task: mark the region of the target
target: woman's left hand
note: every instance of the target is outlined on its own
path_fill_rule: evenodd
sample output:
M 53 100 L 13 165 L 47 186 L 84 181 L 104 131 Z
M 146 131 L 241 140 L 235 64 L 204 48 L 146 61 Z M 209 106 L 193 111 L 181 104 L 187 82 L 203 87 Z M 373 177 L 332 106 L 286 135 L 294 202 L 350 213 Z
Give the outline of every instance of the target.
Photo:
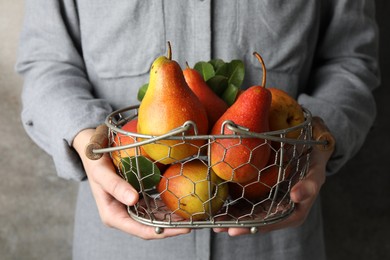
M 303 224 L 310 211 L 311 208 L 315 201 L 326 178 L 326 166 L 328 161 L 333 153 L 333 149 L 323 151 L 315 147 L 314 147 L 311 154 L 310 161 L 310 166 L 308 170 L 307 175 L 293 186 L 290 192 L 290 198 L 295 204 L 294 212 L 287 218 L 277 223 L 264 226 L 258 228 L 258 232 L 268 232 L 289 227 L 295 227 Z M 227 232 L 231 236 L 236 236 L 251 233 L 249 228 L 213 228 L 214 232 Z

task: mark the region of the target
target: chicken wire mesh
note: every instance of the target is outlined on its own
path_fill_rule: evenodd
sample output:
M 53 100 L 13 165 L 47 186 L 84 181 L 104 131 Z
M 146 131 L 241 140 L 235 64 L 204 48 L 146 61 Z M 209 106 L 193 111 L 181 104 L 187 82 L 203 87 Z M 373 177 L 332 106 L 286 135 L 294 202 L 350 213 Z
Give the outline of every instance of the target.
M 156 233 L 159 228 L 172 227 L 257 227 L 277 222 L 289 216 L 294 211 L 294 204 L 288 196 L 294 184 L 305 176 L 309 167 L 310 155 L 313 145 L 320 143 L 312 138 L 311 113 L 304 108 L 305 122 L 297 126 L 279 131 L 263 133 L 254 133 L 229 121 L 224 124 L 220 135 L 197 135 L 196 125 L 190 121 L 164 135 L 156 136 L 143 135 L 136 132 L 138 106 L 132 106 L 114 112 L 108 116 L 105 122 L 108 128 L 108 148 L 94 149 L 95 153 L 109 152 L 119 175 L 133 185 L 139 192 L 139 201 L 133 206 L 128 206 L 128 212 L 136 221 L 156 227 Z M 269 150 L 268 162 L 260 168 L 254 159 L 258 158 L 255 151 Z M 227 161 L 228 156 L 239 156 L 233 152 L 239 147 L 239 153 L 246 153 L 248 159 L 237 164 L 233 164 Z M 230 178 L 220 179 L 213 170 L 222 165 L 231 171 Z M 157 147 L 166 155 L 160 155 L 158 159 L 151 159 L 146 152 L 148 146 Z M 223 151 L 218 161 L 212 158 L 213 146 L 219 146 Z M 179 158 L 176 150 L 181 147 L 192 151 L 190 156 Z M 255 173 L 254 177 L 244 181 L 237 181 L 238 176 L 249 171 Z M 297 132 L 297 137 L 293 139 L 285 137 L 292 132 Z M 254 147 L 247 145 L 248 140 L 258 140 Z M 230 140 L 228 147 L 224 145 L 223 140 Z M 225 134 L 226 129 L 232 130 L 233 134 Z M 196 134 L 187 135 L 190 130 Z

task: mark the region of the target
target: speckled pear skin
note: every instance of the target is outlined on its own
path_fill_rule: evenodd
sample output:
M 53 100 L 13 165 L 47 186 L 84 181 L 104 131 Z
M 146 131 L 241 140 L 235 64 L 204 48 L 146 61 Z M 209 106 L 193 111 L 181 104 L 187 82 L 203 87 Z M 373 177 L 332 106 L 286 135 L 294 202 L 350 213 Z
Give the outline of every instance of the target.
M 211 144 L 211 152 L 210 156 L 212 169 L 220 178 L 237 182 L 242 183 L 246 182 L 257 177 L 258 171 L 266 165 L 270 155 L 270 146 L 265 140 L 258 138 L 254 138 L 230 139 L 226 138 L 224 139 L 218 139 Z M 269 131 L 269 122 L 268 118 L 272 97 L 269 90 L 261 86 L 253 86 L 242 93 L 235 102 L 222 116 L 213 127 L 211 134 L 216 135 L 221 134 L 221 128 L 224 121 L 229 120 L 233 121 L 237 125 L 248 128 L 252 132 L 260 133 Z M 232 134 L 232 131 L 225 127 L 224 134 Z
M 138 113 L 138 133 L 156 136 L 165 134 L 174 129 L 181 126 L 188 120 L 195 122 L 199 134 L 207 134 L 208 128 L 208 121 L 206 111 L 202 104 L 196 96 L 191 90 L 184 79 L 183 72 L 179 64 L 175 61 L 163 56 L 161 56 L 154 61 L 151 67 L 149 85 L 148 89 L 140 105 Z M 151 158 L 164 164 L 168 164 L 186 158 L 199 152 L 199 147 L 206 142 L 202 140 L 186 141 L 185 143 L 181 140 L 163 140 L 155 143 L 144 145 L 144 149 Z M 190 135 L 194 134 L 193 128 L 185 135 Z
M 269 121 L 270 131 L 275 131 L 288 128 L 302 124 L 305 120 L 305 116 L 302 108 L 296 100 L 286 92 L 280 89 L 274 88 L 268 88 L 272 94 L 272 99 L 269 117 Z M 286 137 L 295 139 L 299 137 L 300 133 L 300 129 L 286 133 Z
M 187 83 L 191 89 L 199 99 L 205 108 L 207 113 L 210 129 L 214 125 L 217 120 L 221 117 L 223 113 L 227 110 L 228 106 L 225 101 L 216 94 L 211 89 L 204 80 L 200 73 L 196 70 L 191 68 L 186 68 L 183 72 L 185 79 Z

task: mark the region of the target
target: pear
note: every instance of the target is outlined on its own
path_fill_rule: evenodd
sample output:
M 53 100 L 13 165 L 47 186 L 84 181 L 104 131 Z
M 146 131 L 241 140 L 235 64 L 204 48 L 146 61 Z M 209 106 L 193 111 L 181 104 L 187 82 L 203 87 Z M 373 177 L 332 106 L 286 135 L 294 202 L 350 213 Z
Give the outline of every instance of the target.
M 152 159 L 146 152 L 141 145 L 137 151 L 138 148 L 131 148 L 123 149 L 111 152 L 111 157 L 114 164 L 120 171 L 123 167 L 123 159 L 127 159 L 132 158 L 138 156 L 142 156 L 150 160 Z M 111 147 L 115 147 L 128 145 L 133 144 L 138 141 L 134 136 L 130 135 L 123 134 L 118 132 L 114 137 Z M 136 118 L 131 120 L 124 124 L 121 128 L 123 130 L 135 134 L 137 133 L 137 129 L 138 119 Z M 156 165 L 161 171 L 165 170 L 167 166 L 157 162 Z
M 181 164 L 179 163 L 170 165 L 163 175 L 160 181 L 156 187 L 160 195 L 160 197 L 167 207 L 174 213 L 186 219 L 197 220 L 204 220 L 216 214 L 222 207 L 228 196 L 228 184 L 217 177 L 213 171 L 209 169 L 205 162 L 198 160 L 193 160 Z
M 122 158 L 131 157 L 135 156 L 140 155 L 147 157 L 147 155 L 141 146 L 138 152 L 136 148 L 131 148 L 114 151 L 111 154 L 112 160 L 115 166 L 119 169 L 121 168 L 121 160 Z M 136 142 L 135 138 L 121 133 L 117 133 L 114 138 L 114 142 L 110 145 L 113 147 L 122 146 L 132 144 Z M 134 119 L 130 121 L 123 125 L 122 130 L 134 133 L 138 132 L 137 131 L 137 119 Z
M 191 69 L 187 63 L 187 68 L 183 70 L 184 77 L 188 85 L 195 94 L 199 99 L 205 108 L 207 113 L 209 125 L 211 128 L 215 123 L 222 115 L 226 111 L 228 107 L 227 103 L 216 94 L 213 91 L 207 84 L 201 75 L 198 71 L 192 68 Z
M 270 146 L 266 140 L 259 138 L 249 138 L 247 137 L 239 139 L 225 138 L 218 138 L 211 144 L 210 153 L 211 166 L 214 172 L 222 179 L 242 183 L 247 182 L 258 177 L 259 171 L 267 164 L 270 154 Z M 272 97 L 271 92 L 265 87 L 266 75 L 265 66 L 261 57 L 258 53 L 254 53 L 262 65 L 263 69 L 263 80 L 261 86 L 253 86 L 249 88 L 241 94 L 232 106 L 230 106 L 213 127 L 211 133 L 213 135 L 221 134 L 222 124 L 228 120 L 233 121 L 236 125 L 244 127 L 252 132 L 261 133 L 269 131 L 269 113 Z M 223 134 L 233 134 L 232 131 L 224 127 Z
M 198 135 L 207 134 L 208 130 L 208 121 L 206 111 L 202 104 L 186 83 L 182 70 L 179 64 L 171 58 L 171 48 L 168 41 L 168 55 L 158 57 L 153 63 L 151 67 L 150 74 L 149 86 L 138 110 L 138 133 L 148 135 L 157 136 L 165 134 L 172 130 L 181 126 L 187 121 L 193 121 L 196 125 Z M 144 149 L 151 158 L 163 164 L 169 164 L 183 159 L 198 153 L 201 146 L 206 142 L 203 140 L 164 140 L 144 145 Z M 192 135 L 196 132 L 192 128 L 184 135 Z
M 300 125 L 305 121 L 305 116 L 302 108 L 295 98 L 291 96 L 285 91 L 280 89 L 274 88 L 268 88 L 272 94 L 272 99 L 269 117 L 269 121 L 270 131 L 275 131 L 289 128 Z M 297 139 L 301 133 L 300 129 L 298 129 L 293 131 L 289 131 L 286 135 L 287 138 Z
M 260 201 L 271 195 L 271 191 L 277 186 L 274 186 L 280 184 L 283 182 L 289 182 L 289 177 L 293 171 L 293 165 L 287 162 L 280 166 L 275 160 L 275 155 L 271 155 L 268 162 L 266 167 L 261 171 L 259 176 L 255 179 L 249 181 L 245 183 L 241 183 L 229 182 L 229 193 L 233 199 L 244 198 L 253 201 Z

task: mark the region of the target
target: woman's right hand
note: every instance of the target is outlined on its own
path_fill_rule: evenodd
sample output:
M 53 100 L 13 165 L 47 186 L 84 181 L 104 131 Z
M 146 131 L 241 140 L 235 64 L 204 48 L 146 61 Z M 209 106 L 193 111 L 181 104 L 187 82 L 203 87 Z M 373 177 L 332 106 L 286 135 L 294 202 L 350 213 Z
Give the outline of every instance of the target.
M 115 228 L 146 240 L 153 239 L 158 239 L 190 233 L 192 229 L 184 228 L 165 228 L 163 234 L 157 234 L 154 227 L 145 225 L 138 222 L 131 218 L 127 212 L 126 205 L 134 205 L 138 200 L 138 192 L 126 181 L 116 174 L 112 161 L 108 154 L 104 154 L 103 157 L 97 160 L 91 160 L 85 156 L 85 148 L 94 133 L 95 129 L 85 129 L 78 134 L 74 139 L 73 146 L 78 153 L 81 159 L 89 181 L 93 195 L 95 199 L 102 222 L 109 227 Z

